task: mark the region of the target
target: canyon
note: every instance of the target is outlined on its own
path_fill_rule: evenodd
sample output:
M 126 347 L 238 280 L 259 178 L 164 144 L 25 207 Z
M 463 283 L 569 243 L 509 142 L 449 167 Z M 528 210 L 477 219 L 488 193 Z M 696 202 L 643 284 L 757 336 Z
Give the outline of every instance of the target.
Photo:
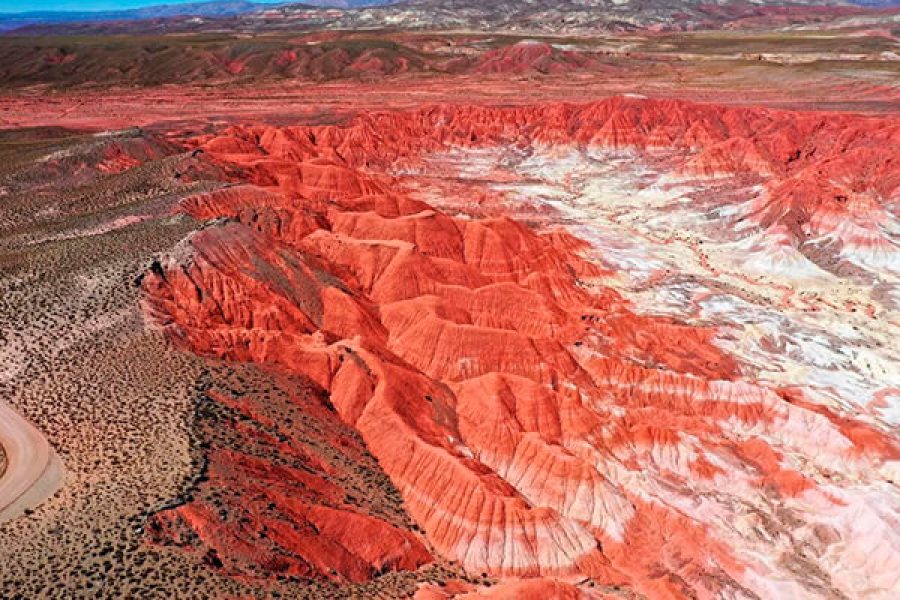
M 627 588 L 647 597 L 744 595 L 808 597 L 874 592 L 853 582 L 883 580 L 885 598 L 896 590 L 897 541 L 891 526 L 898 448 L 889 433 L 897 422 L 887 398 L 897 393 L 896 351 L 891 349 L 898 258 L 895 217 L 889 212 L 900 178 L 894 155 L 900 132 L 896 119 L 829 118 L 620 97 L 586 106 L 556 105 L 505 109 L 435 106 L 409 114 L 364 114 L 345 127 L 232 128 L 188 141 L 240 181 L 184 200 L 180 209 L 211 225 L 197 232 L 178 255 L 143 278 L 148 313 L 178 344 L 204 356 L 257 364 L 306 379 L 363 438 L 437 551 L 467 569 L 499 576 L 585 577 L 603 586 Z M 401 561 L 422 558 L 420 546 L 409 542 Z M 761 560 L 775 537 L 783 552 Z M 829 345 L 843 327 L 859 333 Z M 878 566 L 859 559 L 878 547 Z M 442 180 L 476 182 L 449 191 Z M 207 523 L 187 525 L 203 541 Z M 331 569 L 352 579 L 338 556 Z M 863 174 L 847 168 L 850 163 L 868 165 Z M 656 172 L 643 160 L 670 165 Z M 806 293 L 793 299 L 798 279 Z

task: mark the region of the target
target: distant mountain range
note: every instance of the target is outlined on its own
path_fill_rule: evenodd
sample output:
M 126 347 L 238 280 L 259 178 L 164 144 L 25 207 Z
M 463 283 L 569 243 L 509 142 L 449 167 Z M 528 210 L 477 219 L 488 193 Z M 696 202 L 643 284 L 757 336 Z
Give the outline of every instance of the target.
M 183 4 L 159 5 L 142 8 L 107 11 L 33 11 L 21 13 L 0 13 L 0 31 L 5 31 L 29 25 L 43 24 L 155 19 L 171 17 L 182 15 L 211 16 L 229 16 L 252 12 L 263 7 L 265 5 L 239 0 L 224 0 Z
M 772 0 L 578 0 L 375 0 L 309 0 L 303 3 L 263 4 L 239 0 L 226 0 L 170 5 L 160 5 L 136 9 L 96 12 L 34 12 L 15 14 L 0 14 L 0 32 L 16 31 L 25 34 L 106 34 L 228 31 L 245 32 L 299 30 L 334 28 L 470 29 L 578 33 L 625 30 L 653 27 L 669 29 L 697 29 L 771 22 L 776 25 L 790 25 L 856 15 L 865 10 L 900 6 L 900 0 L 795 0 L 788 2 Z
M 121 21 L 131 21 L 169 18 L 183 16 L 214 17 L 225 17 L 251 13 L 270 9 L 280 5 L 275 4 L 252 2 L 244 0 L 209 0 L 211 1 L 176 4 L 163 4 L 133 9 L 98 11 L 31 11 L 19 13 L 0 13 L 0 32 L 7 31 L 30 25 L 45 25 L 54 24 Z M 349 9 L 370 6 L 389 4 L 395 0 L 310 0 L 299 5 L 313 7 L 333 7 Z M 284 5 L 298 5 L 298 3 L 284 2 Z

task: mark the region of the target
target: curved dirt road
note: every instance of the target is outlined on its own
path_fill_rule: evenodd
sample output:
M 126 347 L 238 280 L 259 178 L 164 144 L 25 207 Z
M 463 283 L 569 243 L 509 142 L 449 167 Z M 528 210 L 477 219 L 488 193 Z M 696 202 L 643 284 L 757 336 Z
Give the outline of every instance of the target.
M 54 493 L 62 483 L 63 471 L 61 462 L 43 434 L 9 406 L 0 401 L 0 443 L 6 455 L 7 461 L 6 469 L 0 476 L 0 524 L 21 515 L 24 511 L 41 503 Z

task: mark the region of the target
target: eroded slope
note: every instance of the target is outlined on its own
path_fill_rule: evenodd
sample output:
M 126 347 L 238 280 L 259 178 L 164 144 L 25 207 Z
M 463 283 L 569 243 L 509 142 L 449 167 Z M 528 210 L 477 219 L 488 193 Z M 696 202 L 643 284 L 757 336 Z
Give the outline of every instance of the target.
M 732 328 L 751 330 L 730 311 L 693 315 L 675 301 L 667 312 L 640 300 L 639 292 L 676 281 L 679 253 L 655 263 L 633 253 L 647 247 L 632 237 L 603 247 L 615 231 L 606 217 L 602 168 L 623 151 L 707 186 L 697 201 L 733 211 L 749 202 L 744 219 L 759 242 L 734 256 L 771 262 L 772 239 L 788 258 L 850 280 L 867 292 L 873 329 L 896 327 L 896 306 L 876 287 L 895 285 L 899 126 L 895 119 L 794 113 L 620 98 L 584 106 L 552 105 L 511 109 L 435 107 L 413 112 L 364 114 L 346 127 L 235 127 L 191 141 L 240 184 L 189 197 L 180 210 L 211 223 L 143 280 L 147 310 L 177 344 L 204 356 L 265 365 L 269 370 L 307 379 L 326 392 L 340 419 L 358 430 L 436 552 L 469 570 L 504 577 L 562 577 L 655 597 L 895 596 L 900 547 L 896 534 L 898 449 L 891 420 L 811 390 L 818 377 L 768 377 L 724 335 Z M 682 236 L 702 272 L 685 262 L 683 277 L 716 279 L 721 270 L 695 237 Z M 270 547 L 240 527 L 216 553 L 222 565 L 240 561 L 244 545 Z M 591 157 L 601 174 L 579 183 L 580 167 L 554 172 L 568 153 Z M 202 517 L 202 501 L 179 510 L 199 516 L 183 523 L 208 544 L 212 520 Z M 422 556 L 412 537 L 396 559 L 378 564 L 407 569 Z M 888 407 L 896 356 L 882 353 L 888 371 L 868 377 L 883 386 Z M 325 567 L 352 581 L 353 565 L 331 555 Z M 640 286 L 628 285 L 628 255 L 638 271 L 648 271 Z M 747 285 L 741 296 L 761 305 L 771 301 Z M 784 347 L 766 356 L 808 360 Z M 770 278 L 754 282 L 762 290 L 784 285 Z M 529 218 L 531 227 L 504 216 L 510 212 Z

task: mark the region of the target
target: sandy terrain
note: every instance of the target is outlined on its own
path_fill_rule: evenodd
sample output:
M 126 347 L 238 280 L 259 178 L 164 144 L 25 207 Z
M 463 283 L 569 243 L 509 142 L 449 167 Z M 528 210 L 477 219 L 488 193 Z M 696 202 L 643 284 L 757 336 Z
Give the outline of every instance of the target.
M 196 491 L 204 470 L 201 429 L 207 418 L 198 412 L 209 402 L 202 390 L 221 376 L 218 367 L 176 350 L 143 319 L 136 282 L 155 258 L 170 252 L 198 224 L 190 218 L 170 215 L 175 201 L 209 184 L 187 182 L 181 175 L 198 166 L 187 154 L 169 147 L 130 132 L 101 137 L 43 130 L 0 133 L 0 156 L 4 209 L 0 223 L 0 395 L 19 416 L 34 424 L 65 465 L 65 482 L 58 490 L 41 488 L 50 498 L 32 507 L 30 514 L 0 524 L 0 598 L 150 598 L 295 597 L 300 598 L 397 597 L 397 590 L 414 591 L 416 580 L 437 581 L 449 578 L 442 565 L 430 566 L 412 577 L 391 575 L 360 587 L 343 587 L 325 582 L 281 581 L 230 578 L 173 545 L 151 543 L 145 530 L 151 516 L 186 502 L 194 494 L 218 502 L 218 490 Z M 116 161 L 106 157 L 110 149 L 124 146 L 146 153 L 159 152 L 154 161 L 117 172 Z M 16 468 L 18 453 L 10 452 L 12 474 L 35 474 Z M 378 465 L 369 457 L 370 472 Z
M 164 214 L 168 192 L 157 184 L 159 173 L 144 171 L 90 181 L 93 202 L 87 201 L 72 176 L 76 169 L 48 170 L 31 179 L 9 157 L 4 160 L 5 207 L 0 248 L 0 332 L 0 395 L 14 412 L 36 425 L 65 466 L 65 484 L 29 516 L 0 523 L 0 597 L 59 598 L 97 597 L 102 588 L 109 597 L 203 597 L 196 590 L 216 575 L 193 566 L 179 554 L 142 545 L 140 527 L 149 512 L 180 495 L 194 468 L 189 431 L 199 365 L 167 348 L 159 336 L 144 330 L 132 281 L 154 253 L 170 247 L 186 232 L 186 224 L 178 220 L 162 221 L 151 228 L 140 224 L 95 235 L 67 236 L 59 241 L 39 241 L 65 233 L 89 231 L 129 214 Z M 41 142 L 27 139 L 4 140 L 3 149 L 28 160 L 31 151 L 42 157 L 57 152 L 78 154 L 85 138 L 64 136 Z M 155 585 L 176 580 L 180 582 L 163 594 Z M 49 183 L 53 192 L 34 192 L 34 186 Z M 16 222 L 18 214 L 29 215 L 29 227 Z M 45 464 L 48 446 L 36 445 Z M 10 452 L 10 466 L 15 468 L 19 454 Z M 26 429 L 36 443 L 42 439 L 31 429 Z

